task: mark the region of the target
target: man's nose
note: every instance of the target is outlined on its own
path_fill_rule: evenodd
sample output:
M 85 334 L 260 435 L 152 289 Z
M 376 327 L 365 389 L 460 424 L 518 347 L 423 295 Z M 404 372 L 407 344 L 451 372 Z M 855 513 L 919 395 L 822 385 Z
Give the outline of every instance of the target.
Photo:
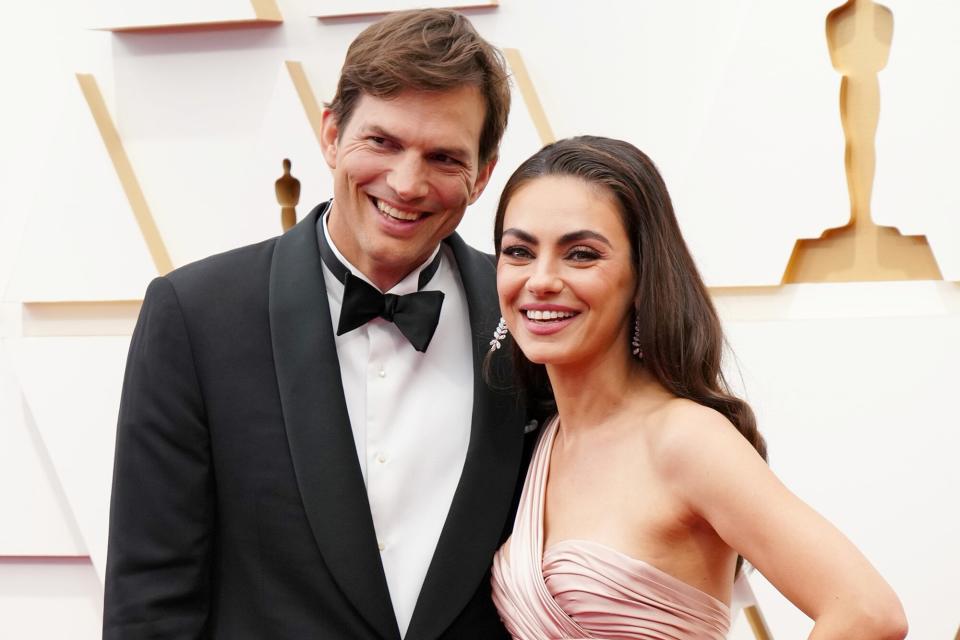
M 387 185 L 403 200 L 414 200 L 425 196 L 429 189 L 427 178 L 427 168 L 422 158 L 413 153 L 404 153 L 397 159 L 397 163 L 387 175 Z

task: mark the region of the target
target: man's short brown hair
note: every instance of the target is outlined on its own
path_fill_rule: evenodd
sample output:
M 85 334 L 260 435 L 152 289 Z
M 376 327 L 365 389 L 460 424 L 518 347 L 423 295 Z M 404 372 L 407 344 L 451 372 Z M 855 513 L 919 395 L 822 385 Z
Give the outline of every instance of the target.
M 343 131 L 361 95 L 365 93 L 375 97 L 388 99 L 406 90 L 443 91 L 470 85 L 478 87 L 485 102 L 485 118 L 479 142 L 479 157 L 482 164 L 495 158 L 507 122 L 510 105 L 510 90 L 505 62 L 501 53 L 479 35 L 466 17 L 452 10 L 429 9 L 394 13 L 367 27 L 350 45 L 341 72 L 335 97 L 327 106 L 332 112 Z

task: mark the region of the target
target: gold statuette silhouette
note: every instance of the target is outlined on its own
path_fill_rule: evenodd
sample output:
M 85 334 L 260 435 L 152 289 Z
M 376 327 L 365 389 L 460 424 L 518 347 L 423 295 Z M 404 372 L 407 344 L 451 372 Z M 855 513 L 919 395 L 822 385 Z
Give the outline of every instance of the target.
M 287 231 L 296 224 L 296 210 L 295 208 L 298 203 L 300 195 L 300 181 L 291 175 L 291 161 L 285 158 L 282 163 L 283 167 L 283 174 L 275 183 L 275 191 L 277 200 L 281 207 L 281 222 L 283 231 Z
M 943 279 L 925 236 L 903 236 L 896 228 L 880 226 L 871 221 L 870 206 L 875 164 L 875 137 L 880 113 L 880 92 L 878 74 L 887 64 L 893 37 L 893 15 L 888 8 L 869 0 L 849 0 L 827 16 L 826 33 L 832 64 L 843 76 L 840 92 L 840 111 L 846 142 L 846 172 L 851 204 L 851 221 L 843 227 L 826 230 L 819 239 L 798 239 L 783 279 L 784 283 L 935 279 Z

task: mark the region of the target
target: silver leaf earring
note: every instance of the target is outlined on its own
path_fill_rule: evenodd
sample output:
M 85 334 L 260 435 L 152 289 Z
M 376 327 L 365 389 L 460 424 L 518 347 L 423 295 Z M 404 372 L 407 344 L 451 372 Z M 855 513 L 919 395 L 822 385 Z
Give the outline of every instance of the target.
M 503 317 L 501 317 L 493 335 L 493 338 L 490 342 L 490 351 L 491 353 L 501 348 L 502 342 L 506 337 L 508 333 L 507 325 Z
M 631 342 L 632 350 L 632 354 L 639 360 L 643 360 L 643 353 L 640 342 L 640 324 L 639 315 L 635 314 L 634 330 Z

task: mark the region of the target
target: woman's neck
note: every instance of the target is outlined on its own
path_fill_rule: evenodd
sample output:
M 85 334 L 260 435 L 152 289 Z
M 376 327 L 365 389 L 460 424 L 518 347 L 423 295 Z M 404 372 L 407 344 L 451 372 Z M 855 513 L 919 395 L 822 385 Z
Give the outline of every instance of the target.
M 626 352 L 609 354 L 604 357 L 593 357 L 582 363 L 559 365 L 547 365 L 547 371 L 556 402 L 563 430 L 568 432 L 600 426 L 611 416 L 619 413 L 627 403 L 633 402 L 641 388 L 653 385 L 660 387 L 643 367 Z

